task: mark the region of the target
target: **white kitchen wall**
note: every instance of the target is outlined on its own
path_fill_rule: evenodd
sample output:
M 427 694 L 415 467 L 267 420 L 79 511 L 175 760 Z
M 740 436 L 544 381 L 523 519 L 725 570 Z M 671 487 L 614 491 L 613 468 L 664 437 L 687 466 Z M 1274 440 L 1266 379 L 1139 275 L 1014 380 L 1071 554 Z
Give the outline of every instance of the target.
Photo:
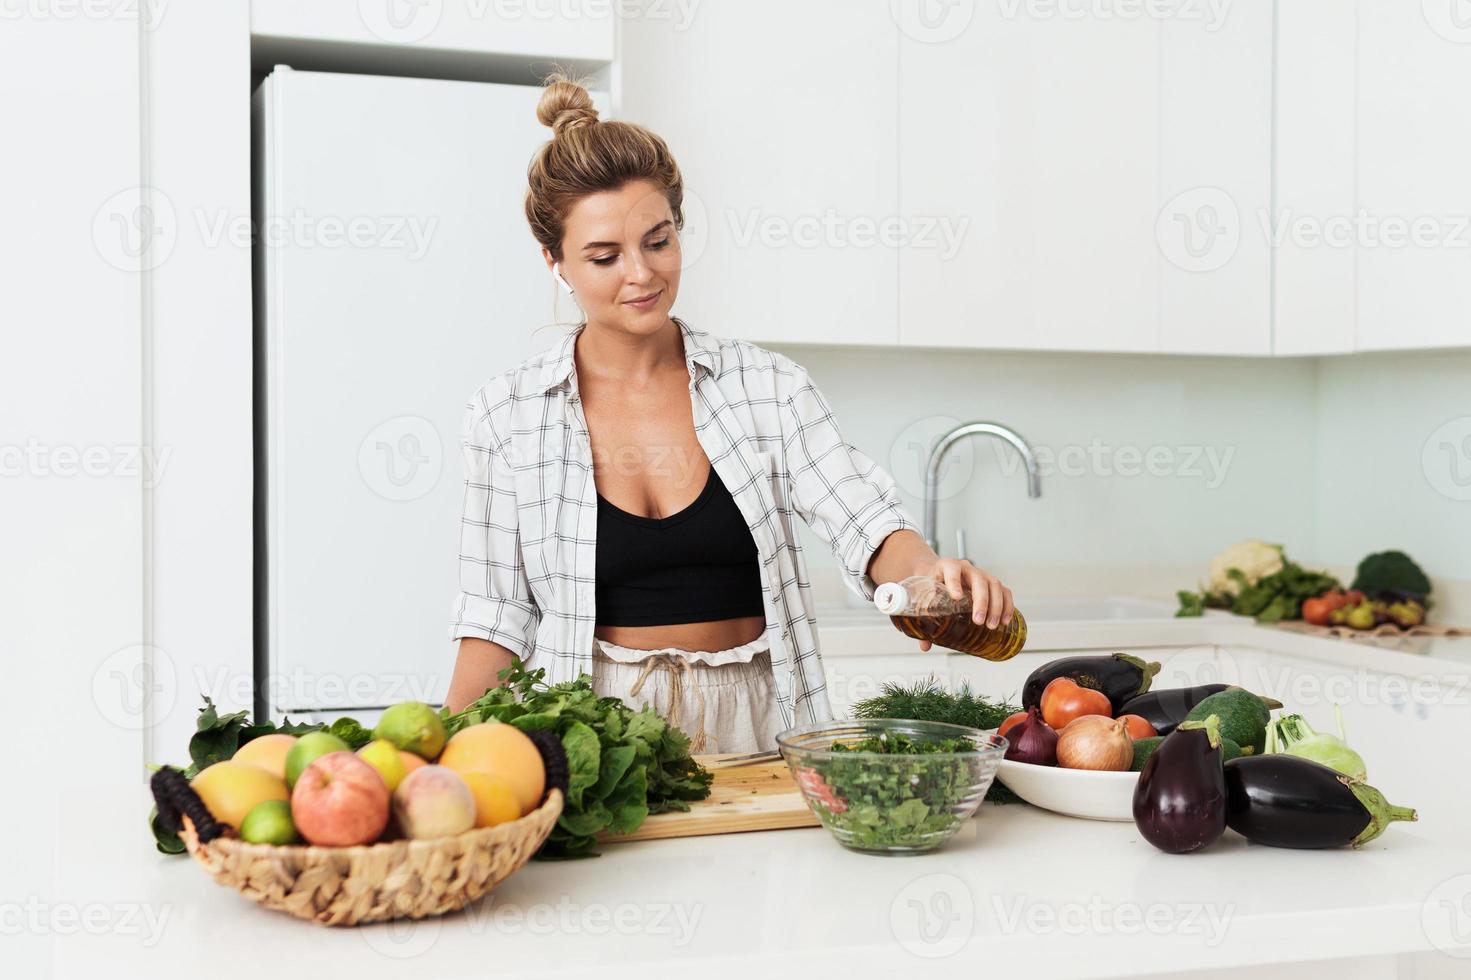
M 1319 360 L 1317 383 L 1317 502 L 1313 516 L 1319 560 L 1349 567 L 1369 552 L 1394 548 L 1410 553 L 1436 582 L 1442 601 L 1437 618 L 1443 621 L 1471 622 L 1466 584 L 1471 582 L 1471 351 L 1364 354 Z
M 956 527 L 966 529 L 969 558 L 1033 592 L 1097 591 L 1101 580 L 1118 592 L 1163 592 L 1191 585 L 1217 550 L 1236 539 L 1254 536 L 1285 544 L 1292 554 L 1309 561 L 1314 553 L 1316 372 L 1313 361 L 964 351 L 840 349 L 790 346 L 781 350 L 806 367 L 833 406 L 847 438 L 892 474 L 917 520 L 922 514 L 924 448 L 958 421 L 987 420 L 1010 424 L 1034 445 L 1043 463 L 1043 497 L 1029 500 L 1015 453 L 997 440 L 974 440 L 952 449 L 953 465 L 942 474 L 939 533 L 942 554 L 954 554 Z M 804 528 L 807 553 L 818 595 L 830 594 L 836 563 L 821 540 Z

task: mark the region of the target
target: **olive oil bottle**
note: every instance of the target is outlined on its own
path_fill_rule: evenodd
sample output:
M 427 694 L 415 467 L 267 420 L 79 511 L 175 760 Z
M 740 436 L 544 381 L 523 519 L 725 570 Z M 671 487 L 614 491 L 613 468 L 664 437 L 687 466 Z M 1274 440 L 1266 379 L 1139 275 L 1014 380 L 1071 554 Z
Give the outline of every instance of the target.
M 874 602 L 879 611 L 889 615 L 895 626 L 908 636 L 994 662 L 1006 661 L 1020 652 L 1026 640 L 1027 627 L 1021 612 L 1014 610 L 1011 622 L 993 629 L 972 621 L 971 597 L 968 593 L 958 600 L 953 598 L 945 586 L 930 576 L 913 576 L 902 581 L 880 585 L 875 593 Z

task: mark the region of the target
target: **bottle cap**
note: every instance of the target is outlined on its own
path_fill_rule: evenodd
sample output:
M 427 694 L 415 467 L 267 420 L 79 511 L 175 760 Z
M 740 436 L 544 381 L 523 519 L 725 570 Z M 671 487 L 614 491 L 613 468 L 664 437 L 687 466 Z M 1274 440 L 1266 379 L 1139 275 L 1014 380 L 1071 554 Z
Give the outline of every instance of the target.
M 880 612 L 889 615 L 894 615 L 903 611 L 909 603 L 908 591 L 899 583 L 885 583 L 878 586 L 875 592 L 874 599 L 875 605 Z

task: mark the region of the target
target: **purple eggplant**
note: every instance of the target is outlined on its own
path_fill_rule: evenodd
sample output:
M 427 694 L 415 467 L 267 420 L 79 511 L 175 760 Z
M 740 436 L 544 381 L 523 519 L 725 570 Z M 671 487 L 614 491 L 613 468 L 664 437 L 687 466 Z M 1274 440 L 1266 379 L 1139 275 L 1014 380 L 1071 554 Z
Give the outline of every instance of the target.
M 1143 766 L 1133 798 L 1133 814 L 1136 826 L 1144 838 L 1156 847 L 1169 853 L 1187 853 L 1208 846 L 1224 833 L 1226 826 L 1226 788 L 1220 744 L 1219 717 L 1212 715 L 1203 721 L 1184 721 L 1162 741 Z
M 1239 687 L 1222 683 L 1213 683 L 1181 688 L 1154 690 L 1130 699 L 1120 706 L 1116 706 L 1114 713 L 1116 717 L 1128 714 L 1138 715 L 1150 723 L 1159 735 L 1166 735 L 1174 731 L 1196 705 L 1211 695 Z M 1281 708 L 1282 704 L 1274 699 L 1260 698 L 1271 709 Z
M 1276 847 L 1305 848 L 1357 847 L 1378 837 L 1393 821 L 1418 819 L 1414 809 L 1390 805 L 1377 789 L 1311 760 L 1282 753 L 1235 758 L 1224 765 L 1228 827 L 1255 843 Z
M 1070 657 L 1052 661 L 1034 670 L 1025 681 L 1022 692 L 1022 705 L 1024 709 L 1039 706 L 1043 692 L 1050 682 L 1059 677 L 1066 677 L 1075 681 L 1079 686 L 1101 692 L 1107 696 L 1116 715 L 1122 704 L 1149 690 L 1151 681 L 1162 665 L 1158 662 L 1147 662 L 1122 652 L 1106 656 L 1086 656 Z

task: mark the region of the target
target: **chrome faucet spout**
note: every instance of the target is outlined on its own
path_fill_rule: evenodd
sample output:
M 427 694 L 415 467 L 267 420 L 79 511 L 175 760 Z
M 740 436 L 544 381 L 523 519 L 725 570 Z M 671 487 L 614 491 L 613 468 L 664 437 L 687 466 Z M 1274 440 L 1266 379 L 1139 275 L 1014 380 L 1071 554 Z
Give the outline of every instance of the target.
M 1041 497 L 1041 484 L 1039 468 L 1032 447 L 1021 435 L 1009 427 L 998 423 L 977 421 L 963 424 L 953 429 L 940 438 L 931 451 L 926 465 L 923 531 L 926 542 L 937 551 L 937 513 L 939 472 L 944 456 L 960 441 L 971 436 L 981 435 L 998 438 L 1014 447 L 1022 459 L 1026 471 L 1028 496 L 1035 499 Z

